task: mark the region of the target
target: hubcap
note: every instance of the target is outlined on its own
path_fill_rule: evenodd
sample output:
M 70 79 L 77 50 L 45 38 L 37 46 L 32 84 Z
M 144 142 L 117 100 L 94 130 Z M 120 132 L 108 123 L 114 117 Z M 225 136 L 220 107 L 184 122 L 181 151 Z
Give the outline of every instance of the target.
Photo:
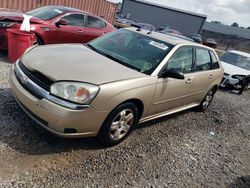
M 126 110 L 121 111 L 114 119 L 111 125 L 110 130 L 110 134 L 111 138 L 115 140 L 119 140 L 125 136 L 127 134 L 131 127 L 134 121 L 134 116 L 133 111 L 129 109 L 124 109 Z
M 205 98 L 202 107 L 203 105 L 203 109 L 206 109 L 210 104 L 212 100 L 213 96 L 213 91 L 209 91 L 209 92 L 206 96 Z

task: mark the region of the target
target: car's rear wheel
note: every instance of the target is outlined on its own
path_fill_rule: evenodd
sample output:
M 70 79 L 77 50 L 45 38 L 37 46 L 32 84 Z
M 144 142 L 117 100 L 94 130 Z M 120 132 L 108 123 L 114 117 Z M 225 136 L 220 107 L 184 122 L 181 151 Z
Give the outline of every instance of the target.
M 99 131 L 98 138 L 101 143 L 102 144 L 106 146 L 112 146 L 118 144 L 124 140 L 129 134 L 131 132 L 131 128 L 138 123 L 138 110 L 135 104 L 131 103 L 124 103 L 119 106 L 112 111 L 107 118 L 102 126 L 101 130 Z
M 197 110 L 202 112 L 206 110 L 208 108 L 212 101 L 215 93 L 217 91 L 213 88 L 210 90 L 209 91 L 203 99 L 199 106 L 198 105 Z

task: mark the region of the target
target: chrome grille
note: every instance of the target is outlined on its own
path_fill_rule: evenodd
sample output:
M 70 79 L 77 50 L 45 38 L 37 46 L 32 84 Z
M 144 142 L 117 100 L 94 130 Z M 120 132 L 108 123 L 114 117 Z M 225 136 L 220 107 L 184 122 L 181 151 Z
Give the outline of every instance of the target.
M 25 67 L 21 61 L 20 60 L 19 65 L 21 69 L 27 77 L 37 84 L 38 85 L 47 91 L 51 90 L 50 89 L 50 86 L 55 82 L 51 80 L 42 74 L 36 71 L 32 71 Z

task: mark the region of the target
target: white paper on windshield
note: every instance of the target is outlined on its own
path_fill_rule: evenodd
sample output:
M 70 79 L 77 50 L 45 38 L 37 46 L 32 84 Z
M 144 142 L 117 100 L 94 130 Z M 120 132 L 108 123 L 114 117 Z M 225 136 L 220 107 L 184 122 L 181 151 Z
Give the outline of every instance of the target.
M 168 49 L 170 47 L 167 46 L 163 43 L 158 42 L 154 41 L 151 41 L 149 44 L 160 49 L 164 50 L 164 51 Z
M 31 32 L 30 31 L 31 28 L 30 27 L 30 19 L 33 17 L 29 15 L 23 15 L 24 19 L 21 26 L 20 30 L 25 31 Z
M 64 13 L 60 10 L 59 9 L 55 9 L 54 11 L 60 14 Z

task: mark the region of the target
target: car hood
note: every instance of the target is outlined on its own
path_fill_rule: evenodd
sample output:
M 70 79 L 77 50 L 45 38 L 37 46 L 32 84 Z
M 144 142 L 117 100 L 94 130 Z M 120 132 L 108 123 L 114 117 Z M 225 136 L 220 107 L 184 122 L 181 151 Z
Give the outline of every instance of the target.
M 24 14 L 26 13 L 15 11 L 0 11 L 0 21 L 6 21 L 21 22 L 24 20 L 23 14 Z M 31 23 L 42 23 L 45 21 L 43 20 L 38 18 L 32 17 L 30 20 Z
M 229 64 L 225 62 L 221 61 L 222 65 L 224 68 L 224 72 L 231 75 L 239 74 L 240 75 L 250 75 L 250 71 L 236 66 Z
M 51 45 L 35 47 L 21 58 L 21 60 L 26 67 L 30 70 L 39 72 L 54 81 L 64 80 L 77 81 L 92 83 L 97 85 L 116 81 L 140 77 L 145 77 L 146 75 L 135 70 L 129 68 L 105 57 L 88 48 L 81 44 L 64 44 L 59 45 Z

